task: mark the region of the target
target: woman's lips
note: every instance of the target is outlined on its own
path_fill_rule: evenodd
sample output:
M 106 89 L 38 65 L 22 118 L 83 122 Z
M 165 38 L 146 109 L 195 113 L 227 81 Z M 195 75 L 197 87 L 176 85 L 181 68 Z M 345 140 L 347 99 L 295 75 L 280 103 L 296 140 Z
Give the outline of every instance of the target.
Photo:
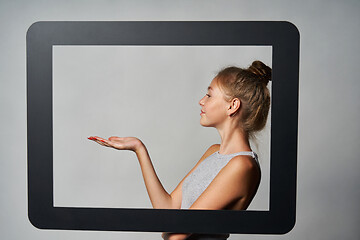
M 201 111 L 200 115 L 203 114 L 205 113 L 202 111 Z

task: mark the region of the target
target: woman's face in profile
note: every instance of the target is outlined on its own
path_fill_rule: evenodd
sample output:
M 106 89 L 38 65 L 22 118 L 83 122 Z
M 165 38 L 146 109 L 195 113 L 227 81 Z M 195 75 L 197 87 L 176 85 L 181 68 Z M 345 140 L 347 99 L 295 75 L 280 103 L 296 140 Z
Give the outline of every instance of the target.
M 202 126 L 211 127 L 215 127 L 224 122 L 227 116 L 226 111 L 228 104 L 225 100 L 222 92 L 218 86 L 216 79 L 214 78 L 209 86 L 207 93 L 199 102 L 202 111 L 200 117 L 201 115 L 200 123 Z

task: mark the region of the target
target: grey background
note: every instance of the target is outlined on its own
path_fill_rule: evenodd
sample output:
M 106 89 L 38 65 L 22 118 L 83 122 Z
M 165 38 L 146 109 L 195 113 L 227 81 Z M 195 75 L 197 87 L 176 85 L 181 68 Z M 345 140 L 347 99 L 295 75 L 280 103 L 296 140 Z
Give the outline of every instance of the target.
M 111 136 L 136 136 L 145 143 L 164 188 L 171 192 L 198 161 L 210 145 L 222 142 L 215 128 L 205 128 L 200 125 L 200 108 L 199 101 L 207 91 L 207 87 L 221 67 L 232 65 L 248 66 L 252 61 L 259 59 L 269 66 L 272 67 L 272 46 L 105 46 L 63 46 L 55 45 L 53 49 L 53 114 L 54 206 L 153 208 L 147 193 L 136 156 L 133 152 L 110 149 L 89 141 L 86 137 L 95 135 L 107 138 Z M 269 210 L 269 160 L 271 113 L 266 127 L 259 135 L 256 141 L 252 142 L 253 149 L 258 155 L 262 170 L 262 179 L 257 193 L 248 209 Z M 268 86 L 271 90 L 271 81 Z
M 187 1 L 0 1 L 1 52 L 0 59 L 0 96 L 1 122 L 0 131 L 2 135 L 0 147 L 0 190 L 0 235 L 2 239 L 160 239 L 160 233 L 40 230 L 33 227 L 27 219 L 27 193 L 26 82 L 26 59 L 25 38 L 28 27 L 36 21 L 54 20 L 61 21 L 140 21 L 153 20 L 160 21 L 183 20 L 212 21 L 285 20 L 294 23 L 300 31 L 300 68 L 297 214 L 296 224 L 293 230 L 285 235 L 245 235 L 231 234 L 230 239 L 359 239 L 360 209 L 358 203 L 360 192 L 357 183 L 359 179 L 359 130 L 358 121 L 360 113 L 358 72 L 359 54 L 359 15 L 360 5 L 358 1 L 339 2 L 335 1 Z M 182 145 L 170 144 L 166 138 L 153 140 L 150 129 L 137 134 L 146 142 L 158 174 L 168 192 L 191 165 L 180 164 L 178 159 L 170 162 L 163 154 L 160 146 L 165 144 L 168 152 L 176 152 L 194 144 L 181 135 Z M 74 149 L 70 152 L 86 155 L 80 149 L 85 146 L 99 155 L 88 160 L 90 164 L 96 165 L 103 174 L 109 173 L 108 166 L 113 166 L 108 179 L 93 182 L 100 192 L 105 182 L 111 182 L 114 176 L 121 182 L 124 177 L 115 173 L 124 166 L 140 175 L 140 170 L 133 155 L 102 148 L 94 144 L 80 145 L 78 140 L 68 139 Z M 199 69 L 193 79 L 204 77 L 192 87 L 193 95 L 186 95 L 187 103 L 192 105 L 175 105 L 194 117 L 199 113 L 198 101 L 215 68 Z M 216 130 L 202 127 L 190 118 L 185 123 L 203 135 L 209 134 L 213 138 L 200 143 L 195 151 L 181 153 L 185 161 L 195 160 L 201 150 L 217 139 Z M 115 120 L 109 121 L 110 112 L 106 111 L 102 117 L 88 113 L 93 119 L 86 124 L 90 126 L 102 120 L 94 129 L 99 136 L 120 135 L 124 130 L 112 131 Z M 59 188 L 55 193 L 60 205 L 67 204 L 112 205 L 114 200 L 100 199 L 96 202 L 84 201 L 85 194 L 69 203 L 59 187 L 70 183 L 55 182 Z M 130 194 L 142 194 L 146 200 L 145 188 L 138 179 L 133 188 L 125 188 Z M 98 112 L 105 111 L 101 108 L 106 101 L 121 100 L 121 96 L 101 95 L 106 98 L 99 102 L 91 100 L 98 108 Z M 161 105 L 156 104 L 150 107 L 138 106 L 133 111 L 164 111 Z M 178 120 L 172 113 L 164 116 L 170 130 Z M 165 99 L 173 95 L 162 95 L 156 100 L 169 106 Z M 150 207 L 146 201 L 133 203 L 140 207 Z M 120 156 L 127 162 L 121 165 L 115 158 Z M 162 123 L 154 121 L 154 128 L 160 128 Z M 87 137 L 88 131 L 79 132 L 81 137 Z M 179 91 L 188 89 L 185 81 Z M 178 132 L 165 132 L 172 136 L 178 136 Z M 155 86 L 148 86 L 151 91 L 156 91 Z M 54 169 L 61 172 L 61 164 Z M 103 165 L 98 163 L 99 159 L 107 163 Z M 111 194 L 109 188 L 102 194 Z M 76 181 L 81 186 L 87 185 Z M 99 88 L 105 92 L 107 88 Z M 207 67 L 211 65 L 200 64 Z

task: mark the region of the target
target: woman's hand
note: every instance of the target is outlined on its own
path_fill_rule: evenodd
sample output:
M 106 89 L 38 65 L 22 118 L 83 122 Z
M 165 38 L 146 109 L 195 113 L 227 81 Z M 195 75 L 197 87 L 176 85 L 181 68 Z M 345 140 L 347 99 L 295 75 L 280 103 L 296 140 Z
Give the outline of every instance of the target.
M 164 232 L 163 232 L 161 236 L 164 240 L 168 240 L 168 233 Z
M 96 136 L 92 136 L 87 139 L 92 140 L 104 146 L 110 147 L 114 148 L 118 150 L 130 150 L 136 152 L 143 144 L 140 139 L 139 139 L 135 137 L 118 137 L 114 136 L 107 138 L 109 139 L 104 139 Z
M 162 238 L 165 240 L 185 240 L 192 234 L 180 233 L 173 233 L 166 232 L 162 233 Z

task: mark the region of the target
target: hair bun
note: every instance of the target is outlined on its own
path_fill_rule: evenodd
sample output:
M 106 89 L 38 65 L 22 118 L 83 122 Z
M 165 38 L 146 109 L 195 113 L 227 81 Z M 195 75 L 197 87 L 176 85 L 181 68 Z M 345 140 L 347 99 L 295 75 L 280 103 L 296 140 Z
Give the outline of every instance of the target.
M 270 80 L 271 82 L 271 77 L 272 69 L 263 63 L 263 62 L 257 60 L 255 61 L 254 61 L 248 69 L 251 72 L 257 76 L 260 81 L 267 85 Z

